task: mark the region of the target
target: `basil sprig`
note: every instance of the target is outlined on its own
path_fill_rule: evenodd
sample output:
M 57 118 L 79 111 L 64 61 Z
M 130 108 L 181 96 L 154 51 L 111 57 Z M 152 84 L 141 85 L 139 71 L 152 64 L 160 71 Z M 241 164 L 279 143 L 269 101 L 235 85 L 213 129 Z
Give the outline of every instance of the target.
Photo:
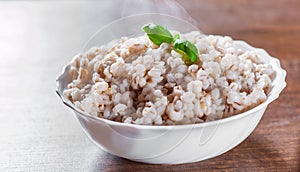
M 198 57 L 198 50 L 195 45 L 188 41 L 189 40 L 183 40 L 179 38 L 181 37 L 177 34 L 173 37 L 170 31 L 159 25 L 156 25 L 151 23 L 143 26 L 142 30 L 146 33 L 150 40 L 155 44 L 159 46 L 160 45 L 164 42 L 165 42 L 172 45 L 173 49 L 177 52 L 182 55 L 183 60 L 189 64 L 190 64 L 190 62 L 194 63 L 197 61 Z

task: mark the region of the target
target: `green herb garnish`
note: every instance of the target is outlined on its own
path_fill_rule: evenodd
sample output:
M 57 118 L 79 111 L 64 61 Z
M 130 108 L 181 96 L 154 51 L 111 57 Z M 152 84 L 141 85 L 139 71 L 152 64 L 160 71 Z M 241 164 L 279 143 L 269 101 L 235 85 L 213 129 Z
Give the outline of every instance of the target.
M 156 25 L 151 23 L 143 26 L 142 30 L 146 33 L 150 40 L 155 44 L 159 46 L 160 45 L 164 42 L 171 44 L 174 50 L 180 54 L 181 54 L 184 61 L 189 63 L 190 62 L 194 63 L 197 61 L 198 55 L 198 51 L 195 45 L 188 41 L 188 40 L 181 40 L 179 34 L 177 34 L 173 37 L 170 31 L 159 25 Z
M 190 61 L 194 63 L 195 62 L 197 61 L 198 55 L 198 51 L 194 44 L 193 44 L 190 42 L 186 40 L 182 40 L 178 39 L 174 42 L 174 50 L 180 53 L 181 51 L 185 52 L 187 56 L 188 56 Z
M 142 28 L 144 32 L 146 32 L 150 40 L 155 44 L 159 46 L 160 45 L 164 42 L 171 44 L 173 40 L 173 36 L 172 35 L 168 30 L 163 27 L 159 25 L 151 24 L 151 23 L 146 25 Z

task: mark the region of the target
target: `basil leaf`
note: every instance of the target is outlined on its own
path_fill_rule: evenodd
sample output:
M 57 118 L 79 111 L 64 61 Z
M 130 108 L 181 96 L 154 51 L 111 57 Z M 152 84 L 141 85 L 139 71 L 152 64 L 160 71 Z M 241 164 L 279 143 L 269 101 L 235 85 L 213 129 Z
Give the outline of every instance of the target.
M 190 42 L 186 40 L 182 40 L 178 39 L 174 42 L 174 50 L 184 56 L 183 57 L 184 59 L 185 55 L 182 53 L 184 53 L 188 56 L 189 60 L 194 63 L 195 62 L 197 61 L 198 57 L 198 51 L 196 47 Z
M 178 49 L 174 49 L 175 51 L 181 55 L 182 55 L 182 58 L 185 63 L 185 64 L 189 65 L 192 64 L 188 55 L 183 51 Z
M 171 44 L 173 41 L 173 37 L 171 33 L 166 29 L 163 27 L 159 25 L 155 25 L 155 24 L 150 23 L 145 25 L 144 25 L 142 29 L 145 33 L 146 32 L 150 40 L 155 44 L 159 46 L 160 45 L 164 42 Z

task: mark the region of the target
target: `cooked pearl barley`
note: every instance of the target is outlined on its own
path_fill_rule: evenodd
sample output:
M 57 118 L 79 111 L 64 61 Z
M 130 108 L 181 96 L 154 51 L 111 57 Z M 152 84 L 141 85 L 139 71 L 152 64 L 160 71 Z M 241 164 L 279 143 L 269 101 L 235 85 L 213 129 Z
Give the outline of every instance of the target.
M 269 64 L 265 63 L 263 58 L 257 55 L 255 51 L 245 51 L 235 48 L 232 38 L 211 35 L 207 36 L 195 31 L 180 35 L 181 38 L 189 40 L 197 47 L 199 54 L 197 63 L 188 66 L 182 59 L 182 55 L 173 50 L 169 44 L 163 43 L 159 46 L 154 45 L 146 36 L 131 38 L 122 37 L 118 42 L 112 42 L 99 48 L 95 47 L 90 49 L 87 53 L 76 56 L 71 62 L 70 75 L 74 78 L 64 92 L 77 108 L 94 116 L 126 123 L 153 125 L 164 125 L 198 123 L 215 120 L 240 113 L 254 107 L 266 100 L 267 95 L 271 88 L 272 80 L 275 76 L 275 72 Z M 173 30 L 174 34 L 179 32 Z

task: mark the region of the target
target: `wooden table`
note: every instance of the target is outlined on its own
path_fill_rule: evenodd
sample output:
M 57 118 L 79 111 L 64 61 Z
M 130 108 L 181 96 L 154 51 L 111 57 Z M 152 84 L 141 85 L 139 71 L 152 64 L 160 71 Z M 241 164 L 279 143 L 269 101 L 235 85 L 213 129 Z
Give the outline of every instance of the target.
M 117 1 L 93 1 L 89 2 L 77 1 L 72 2 L 68 1 L 40 2 L 35 1 L 17 2 L 0 1 L 0 148 L 0 171 L 165 171 L 295 171 L 300 171 L 300 6 L 300 0 L 288 0 L 266 1 L 256 0 L 249 1 L 243 0 L 212 1 L 197 0 L 179 1 L 197 22 L 201 30 L 209 34 L 216 34 L 229 35 L 236 39 L 242 39 L 257 47 L 261 47 L 267 50 L 271 55 L 280 58 L 283 67 L 288 71 L 287 81 L 288 85 L 278 99 L 269 106 L 262 120 L 254 132 L 242 143 L 232 150 L 218 157 L 201 162 L 179 165 L 151 165 L 134 162 L 111 155 L 99 149 L 89 141 L 80 128 L 71 111 L 62 104 L 55 93 L 55 77 L 60 73 L 63 66 L 69 62 L 73 55 L 79 52 L 86 40 L 105 23 L 120 17 L 120 10 L 111 10 L 114 5 L 123 2 Z

